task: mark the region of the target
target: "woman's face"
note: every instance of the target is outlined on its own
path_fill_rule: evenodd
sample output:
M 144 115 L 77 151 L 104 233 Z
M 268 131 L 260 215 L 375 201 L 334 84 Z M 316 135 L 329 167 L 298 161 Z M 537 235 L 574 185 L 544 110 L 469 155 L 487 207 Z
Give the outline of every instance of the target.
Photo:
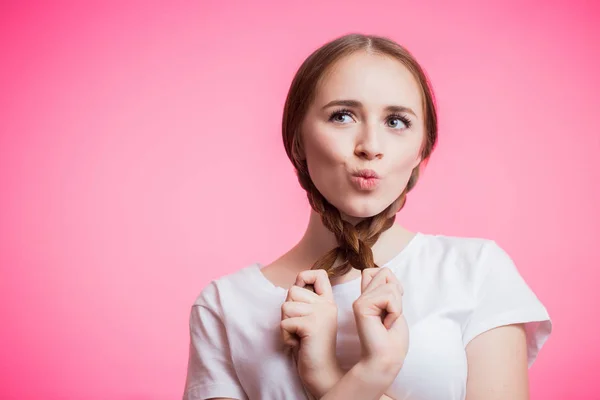
M 405 188 L 412 171 L 420 163 L 420 152 L 424 136 L 424 122 L 421 97 L 418 83 L 408 69 L 397 60 L 381 55 L 358 52 L 336 62 L 322 80 L 302 125 L 302 139 L 310 177 L 321 194 L 346 217 L 364 218 L 378 214 L 399 197 Z M 379 178 L 369 178 L 373 173 L 363 170 L 372 170 Z M 362 171 L 364 177 L 356 177 Z

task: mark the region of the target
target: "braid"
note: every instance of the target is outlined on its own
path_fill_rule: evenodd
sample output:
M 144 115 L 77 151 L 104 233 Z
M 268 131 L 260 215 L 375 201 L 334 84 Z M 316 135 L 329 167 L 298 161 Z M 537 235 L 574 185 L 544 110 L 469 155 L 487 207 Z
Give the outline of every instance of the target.
M 343 275 L 350 271 L 353 267 L 360 270 L 380 267 L 375 264 L 372 249 L 381 234 L 393 226 L 395 219 L 396 213 L 402 209 L 406 202 L 406 195 L 415 185 L 418 178 L 418 166 L 413 171 L 406 188 L 400 196 L 382 212 L 374 216 L 366 218 L 355 226 L 343 219 L 339 210 L 326 200 L 313 183 L 306 168 L 298 168 L 298 180 L 307 193 L 308 200 L 311 206 L 321 217 L 324 226 L 334 234 L 338 243 L 337 247 L 329 251 L 315 262 L 311 269 L 322 269 L 326 270 L 330 278 Z M 342 261 L 341 265 L 333 266 L 339 257 Z

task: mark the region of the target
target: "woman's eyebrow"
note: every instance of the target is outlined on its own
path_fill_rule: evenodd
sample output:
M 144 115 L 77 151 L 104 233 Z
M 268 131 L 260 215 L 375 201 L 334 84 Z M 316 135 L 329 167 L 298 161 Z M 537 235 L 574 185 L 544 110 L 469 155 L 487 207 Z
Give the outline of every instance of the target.
M 333 100 L 326 104 L 323 108 L 324 109 L 334 106 L 342 106 L 356 108 L 361 108 L 363 107 L 362 103 L 356 100 Z M 399 112 L 399 113 L 403 112 L 412 114 L 416 117 L 416 113 L 410 108 L 405 106 L 393 105 L 389 105 L 385 107 L 385 112 Z

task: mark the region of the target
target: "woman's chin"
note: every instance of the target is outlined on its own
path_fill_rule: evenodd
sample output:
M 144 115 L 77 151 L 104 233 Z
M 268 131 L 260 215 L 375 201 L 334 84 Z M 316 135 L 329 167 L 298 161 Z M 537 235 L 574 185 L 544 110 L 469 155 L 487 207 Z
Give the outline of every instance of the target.
M 376 215 L 380 213 L 385 210 L 386 206 L 377 206 L 373 204 L 346 204 L 338 208 L 346 221 L 347 220 L 353 222 L 358 222 L 358 220 L 371 217 Z

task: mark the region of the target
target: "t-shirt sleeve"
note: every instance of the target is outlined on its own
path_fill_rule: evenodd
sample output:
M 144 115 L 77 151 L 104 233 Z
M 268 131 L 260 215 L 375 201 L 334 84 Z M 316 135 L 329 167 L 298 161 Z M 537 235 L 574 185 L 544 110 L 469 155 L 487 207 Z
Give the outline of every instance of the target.
M 523 323 L 526 331 L 528 359 L 528 367 L 531 367 L 539 352 L 551 333 L 552 323 L 547 310 L 524 280 L 510 256 L 495 242 L 490 241 L 485 246 L 482 252 L 482 263 L 477 266 L 478 270 L 475 281 L 476 286 L 474 309 L 463 330 L 463 342 L 465 346 L 474 338 L 480 334 L 496 327 L 519 323 Z
M 247 397 L 237 377 L 232 361 L 224 324 L 219 312 L 217 295 L 215 286 L 212 282 L 202 293 L 191 309 L 189 320 L 189 326 L 190 338 L 188 363 L 183 400 L 200 400 L 218 397 L 246 400 Z

